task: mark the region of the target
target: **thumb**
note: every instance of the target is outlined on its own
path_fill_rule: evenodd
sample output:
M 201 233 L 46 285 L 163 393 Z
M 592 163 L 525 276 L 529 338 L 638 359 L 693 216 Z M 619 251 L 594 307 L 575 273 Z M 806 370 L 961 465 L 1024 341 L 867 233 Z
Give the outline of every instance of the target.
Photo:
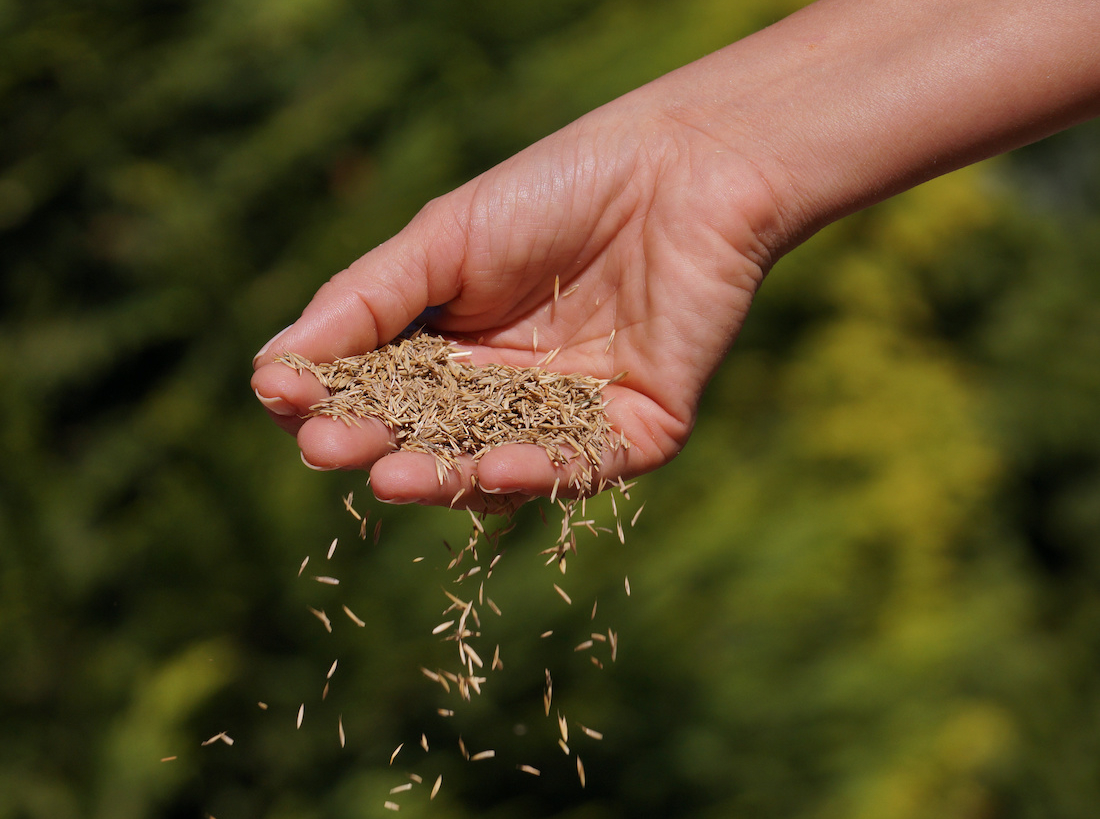
M 465 260 L 466 234 L 460 190 L 428 203 L 401 232 L 372 250 L 322 285 L 296 322 L 267 343 L 253 361 L 257 370 L 285 351 L 295 352 L 313 361 L 330 361 L 339 357 L 368 352 L 397 336 L 429 307 L 443 304 L 458 296 L 460 275 Z

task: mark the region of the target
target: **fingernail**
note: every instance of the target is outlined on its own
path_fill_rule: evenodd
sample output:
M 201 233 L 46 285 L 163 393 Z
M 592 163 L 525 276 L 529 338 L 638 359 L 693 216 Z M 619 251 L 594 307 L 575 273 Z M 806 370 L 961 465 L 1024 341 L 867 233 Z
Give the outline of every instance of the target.
M 265 408 L 276 415 L 285 416 L 291 416 L 296 414 L 296 409 L 286 401 L 280 397 L 276 397 L 270 398 L 262 395 L 258 390 L 254 388 L 255 395 Z
M 293 323 L 277 333 L 263 345 L 253 358 L 253 366 L 258 361 L 283 334 L 293 326 Z
M 335 467 L 324 467 L 315 465 L 309 462 L 306 458 L 304 452 L 300 454 L 300 456 L 302 461 L 305 466 L 312 470 L 322 472 L 329 471 L 333 471 Z

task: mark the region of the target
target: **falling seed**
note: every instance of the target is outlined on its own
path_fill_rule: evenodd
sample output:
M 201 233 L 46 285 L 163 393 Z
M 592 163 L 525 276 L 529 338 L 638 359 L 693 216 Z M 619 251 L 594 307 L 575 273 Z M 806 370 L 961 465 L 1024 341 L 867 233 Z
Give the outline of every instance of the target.
M 200 743 L 203 747 L 208 746 L 216 742 L 220 741 L 227 745 L 231 746 L 235 743 L 225 732 L 221 732 Z
M 495 757 L 495 750 L 485 750 L 475 754 L 470 757 L 470 761 L 479 761 Z
M 327 681 L 323 689 L 321 697 L 322 701 L 326 700 L 330 689 L 330 685 Z
M 639 518 L 641 513 L 645 506 L 645 502 L 643 502 L 636 511 L 633 516 L 630 522 L 630 526 L 634 527 L 636 523 Z
M 337 546 L 338 542 L 338 538 L 334 538 L 329 547 L 327 554 L 327 559 L 331 560 L 333 556 Z
M 560 476 L 555 478 L 555 479 L 550 496 L 550 503 L 552 504 L 555 502 L 560 483 Z
M 412 789 L 413 785 L 411 782 L 402 784 L 390 789 L 389 794 L 392 795 L 399 793 L 408 791 Z
M 603 740 L 603 735 L 602 733 L 578 723 L 578 725 L 585 734 L 590 737 L 597 740 Z
M 264 702 L 258 702 L 257 704 L 260 709 L 265 711 L 268 710 L 268 705 Z
M 298 573 L 298 577 L 301 577 L 310 559 L 308 555 L 302 560 Z
M 432 629 L 432 634 L 436 635 L 444 631 L 453 625 L 455 621 L 453 620 L 448 620 L 438 625 Z
M 561 738 L 564 742 L 568 742 L 568 723 L 565 717 L 559 712 L 558 715 L 558 721 Z
M 408 775 L 410 780 L 417 784 L 423 784 L 423 778 L 419 775 L 415 773 L 409 773 Z
M 384 801 L 384 808 L 393 811 L 400 811 L 400 805 L 394 802 L 390 801 Z
M 418 563 L 423 561 L 425 557 L 419 556 L 414 558 L 413 559 L 412 563 Z
M 328 576 L 315 576 L 313 578 L 316 582 L 328 585 L 339 585 L 340 581 L 336 578 Z
M 569 747 L 565 741 L 559 738 L 558 743 L 564 754 L 568 756 L 571 753 Z
M 341 748 L 345 747 L 346 741 L 346 737 L 344 728 L 342 722 L 342 714 L 338 718 L 338 733 L 339 741 Z
M 603 666 L 602 662 L 595 656 L 591 654 L 590 660 L 596 667 L 602 670 Z
M 571 605 L 571 599 L 569 595 L 559 586 L 557 584 L 553 584 L 554 589 L 559 595 L 566 603 Z
M 552 635 L 553 634 L 553 630 L 547 630 L 540 635 L 540 638 L 546 638 Z
M 332 663 L 326 675 L 326 679 L 331 679 L 335 672 L 337 668 L 338 664 L 338 659 Z
M 462 496 L 465 492 L 465 488 L 461 487 L 456 493 L 451 500 L 449 504 L 449 508 L 454 508 L 454 506 L 457 502 Z
M 620 540 L 620 543 L 625 545 L 625 535 L 622 524 L 621 520 L 616 519 L 616 527 L 618 539 Z
M 378 545 L 380 538 L 380 533 L 382 524 L 382 520 L 380 518 L 376 523 L 373 533 L 373 541 L 374 545 Z
M 425 734 L 422 733 L 420 742 L 421 746 L 425 752 L 429 752 L 429 746 L 428 741 Z
M 357 520 L 361 520 L 362 516 L 352 507 L 353 492 L 349 492 L 347 496 L 342 499 L 346 510 Z
M 441 786 L 442 780 L 442 774 L 440 774 L 435 781 L 432 788 L 430 795 L 430 800 L 434 800 Z
M 365 540 L 367 535 L 366 534 L 368 520 L 365 516 L 360 523 L 360 527 L 358 535 L 361 540 Z
M 346 614 L 357 626 L 361 627 L 365 627 L 366 623 L 355 614 L 347 605 L 343 605 L 343 609 Z
M 310 612 L 321 621 L 324 626 L 329 633 L 332 631 L 331 622 L 323 610 L 318 610 L 308 606 Z
M 462 737 L 458 736 L 458 743 L 460 752 L 465 759 L 469 760 L 470 756 L 464 742 Z
M 577 760 L 577 771 L 580 783 L 583 789 L 586 785 L 585 776 L 585 772 L 583 764 L 580 757 L 578 755 Z
M 503 670 L 503 664 L 500 658 L 500 646 L 497 644 L 494 651 L 494 656 L 491 665 L 491 670 Z
M 300 729 L 303 722 L 304 716 L 304 707 L 305 709 L 304 703 L 300 705 L 297 716 L 297 723 L 296 725 L 297 729 Z
M 598 603 L 598 599 L 594 601 L 590 619 L 593 620 L 595 619 L 597 610 Z
M 485 530 L 483 524 L 479 519 L 477 515 L 473 510 L 468 508 L 467 510 L 476 528 L 480 533 L 484 534 Z
M 624 588 L 627 596 L 629 597 L 631 593 L 630 584 L 628 576 L 624 576 Z
M 540 776 L 541 774 L 540 770 L 530 765 L 526 764 L 519 764 L 516 769 L 534 776 Z
M 574 652 L 578 652 L 583 651 L 589 649 L 593 646 L 593 641 L 590 639 L 588 639 L 579 644 L 574 648 Z
M 394 761 L 403 747 L 403 743 L 400 743 L 391 754 L 389 761 L 389 763 L 392 767 Z
M 163 762 L 168 762 L 177 760 L 178 756 L 167 756 L 169 757 L 164 757 L 160 759 L 160 762 L 165 763 Z
M 453 710 L 442 708 L 438 708 L 437 712 L 440 716 L 446 718 L 453 717 L 455 712 Z
M 502 616 L 501 611 L 495 602 L 490 598 L 486 598 L 486 603 L 493 612 L 498 616 Z

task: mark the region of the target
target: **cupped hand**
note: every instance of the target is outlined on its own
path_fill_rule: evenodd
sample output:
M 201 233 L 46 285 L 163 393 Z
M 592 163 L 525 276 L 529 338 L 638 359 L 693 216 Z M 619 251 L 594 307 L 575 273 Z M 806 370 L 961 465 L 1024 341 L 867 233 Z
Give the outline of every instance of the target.
M 656 86 L 642 89 L 594 111 L 454 191 L 427 204 L 405 229 L 322 286 L 296 323 L 272 340 L 256 358 L 252 386 L 276 422 L 296 436 L 305 463 L 318 469 L 370 469 L 374 492 L 381 500 L 447 505 L 474 473 L 481 490 L 509 502 L 549 493 L 568 482 L 568 467 L 556 466 L 534 445 L 505 445 L 462 467 L 440 485 L 432 456 L 393 450 L 391 434 L 374 420 L 355 426 L 325 417 L 303 418 L 311 405 L 327 394 L 314 378 L 273 361 L 286 350 L 318 362 L 369 351 L 392 339 L 427 310 L 429 328 L 455 337 L 472 352 L 470 363 L 497 362 L 530 367 L 560 347 L 549 368 L 606 378 L 628 373 L 605 391 L 609 421 L 630 445 L 609 453 L 596 477 L 611 481 L 647 472 L 669 461 L 682 449 L 691 431 L 702 391 L 736 335 L 771 258 L 765 237 L 775 232 L 776 214 L 767 186 L 751 162 L 701 128 L 679 120 Z

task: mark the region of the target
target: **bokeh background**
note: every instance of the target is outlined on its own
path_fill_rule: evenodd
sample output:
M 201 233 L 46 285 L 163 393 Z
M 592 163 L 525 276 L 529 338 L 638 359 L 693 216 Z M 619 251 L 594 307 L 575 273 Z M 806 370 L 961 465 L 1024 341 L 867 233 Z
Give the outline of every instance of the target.
M 709 391 L 697 434 L 681 457 L 617 500 L 625 518 L 647 503 L 624 545 L 609 535 L 584 540 L 564 582 L 536 554 L 555 538 L 532 507 L 519 514 L 491 591 L 505 615 L 486 624 L 487 639 L 501 641 L 505 668 L 471 704 L 448 699 L 416 670 L 449 657 L 428 631 L 441 617 L 446 539 L 463 543 L 469 518 L 446 510 L 378 508 L 359 474 L 318 474 L 301 467 L 294 444 L 264 418 L 248 385 L 253 351 L 292 319 L 324 279 L 400 228 L 423 203 L 615 95 L 776 20 L 801 4 L 776 0 L 362 0 L 7 0 L 0 12 L 0 819 L 181 817 L 335 819 L 392 815 L 382 805 L 409 770 L 445 783 L 432 803 L 423 787 L 398 796 L 404 816 L 968 819 L 1097 817 L 1100 807 L 1100 133 L 1092 124 L 938 180 L 830 227 L 780 263 L 765 285 L 740 342 Z M 606 738 L 571 738 L 588 774 L 583 791 L 540 702 L 545 667 L 554 669 L 555 705 Z M 570 649 L 594 627 L 619 631 L 619 660 L 599 671 Z M 340 499 L 348 493 L 383 529 L 363 541 Z M 326 588 L 295 576 L 305 554 L 344 582 Z M 457 736 L 498 759 L 468 764 L 457 753 Z M 327 608 L 335 626 L 328 635 L 306 607 Z M 345 602 L 369 624 L 358 630 L 338 612 Z M 319 693 L 333 658 L 341 661 L 325 701 Z M 538 779 L 514 771 L 517 761 L 543 769 Z M 570 608 L 551 589 L 556 579 L 572 593 Z M 606 497 L 591 516 L 613 521 Z M 199 745 L 222 730 L 236 742 Z

